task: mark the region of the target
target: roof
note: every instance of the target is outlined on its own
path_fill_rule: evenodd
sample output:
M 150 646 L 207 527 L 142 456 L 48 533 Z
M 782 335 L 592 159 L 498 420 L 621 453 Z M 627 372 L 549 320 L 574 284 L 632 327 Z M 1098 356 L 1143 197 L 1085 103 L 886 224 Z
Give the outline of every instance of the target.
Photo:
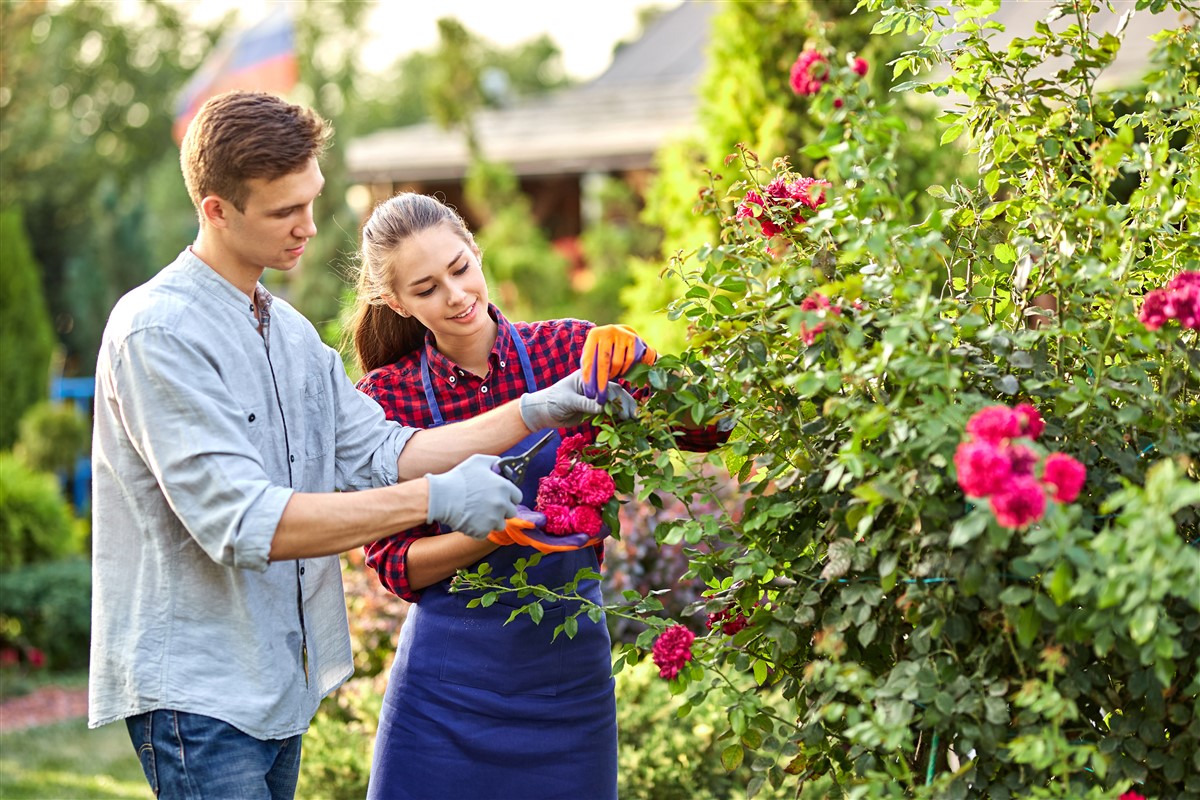
M 518 176 L 627 170 L 649 166 L 662 143 L 676 133 L 690 129 L 696 123 L 696 87 L 705 67 L 704 49 L 710 20 L 720 4 L 707 2 L 684 2 L 659 16 L 638 40 L 621 47 L 606 71 L 588 83 L 540 96 L 506 108 L 481 111 L 475 118 L 476 134 L 487 159 L 508 164 Z M 349 177 L 356 182 L 418 181 L 462 178 L 469 161 L 464 135 L 429 122 L 378 132 L 351 140 L 346 148 Z
M 608 69 L 590 82 L 544 95 L 506 108 L 482 111 L 475 118 L 477 136 L 487 159 L 508 164 L 518 176 L 530 176 L 628 170 L 651 166 L 655 152 L 669 139 L 694 127 L 697 120 L 697 87 L 706 66 L 706 44 L 712 17 L 721 3 L 686 0 L 658 17 L 638 40 L 620 47 Z M 381 131 L 349 141 L 346 160 L 351 180 L 363 183 L 450 180 L 463 178 L 469 162 L 464 136 L 431 122 Z M 1154 15 L 1143 9 L 1131 17 L 1117 59 L 1099 76 L 1100 87 L 1136 80 L 1148 68 L 1152 34 L 1178 23 L 1175 13 Z M 992 18 L 1007 28 L 996 35 L 993 47 L 1000 47 L 1014 36 L 1032 36 L 1035 23 L 1047 17 L 1051 4 L 1004 0 Z M 1114 32 L 1123 13 L 1135 7 L 1135 0 L 1114 0 L 1115 12 L 1102 7 L 1092 20 L 1092 31 Z M 1057 31 L 1074 21 L 1065 17 L 1051 24 Z M 1052 62 L 1037 73 L 1048 74 L 1062 65 Z M 949 95 L 939 100 L 945 106 L 962 99 Z

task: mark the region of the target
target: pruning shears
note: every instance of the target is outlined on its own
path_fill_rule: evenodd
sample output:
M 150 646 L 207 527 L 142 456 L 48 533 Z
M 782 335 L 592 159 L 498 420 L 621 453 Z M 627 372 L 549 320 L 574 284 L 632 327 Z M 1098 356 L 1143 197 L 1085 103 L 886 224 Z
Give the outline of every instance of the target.
M 523 483 L 527 468 L 532 459 L 552 438 L 556 431 L 551 430 L 522 454 L 501 458 L 494 467 L 495 471 L 518 487 Z

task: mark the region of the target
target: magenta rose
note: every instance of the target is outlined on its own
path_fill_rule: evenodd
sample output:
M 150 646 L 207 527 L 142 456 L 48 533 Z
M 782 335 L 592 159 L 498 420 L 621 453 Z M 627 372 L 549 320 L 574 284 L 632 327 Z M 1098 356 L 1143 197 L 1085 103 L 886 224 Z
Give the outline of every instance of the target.
M 655 641 L 652 647 L 652 655 L 654 663 L 660 668 L 660 677 L 670 680 L 675 678 L 687 663 L 692 660 L 693 654 L 691 649 L 695 638 L 694 634 L 685 626 L 676 624 L 666 629 Z
M 1054 487 L 1053 498 L 1056 502 L 1067 503 L 1073 502 L 1078 496 L 1086 479 L 1086 468 L 1073 457 L 1060 453 L 1054 453 L 1046 458 L 1043 468 L 1043 481 Z
M 1001 491 L 992 495 L 990 499 L 991 506 L 998 522 L 1001 526 L 1009 528 L 1022 528 L 1041 519 L 1045 511 L 1046 497 L 1039 483 L 1031 476 L 1017 476 Z

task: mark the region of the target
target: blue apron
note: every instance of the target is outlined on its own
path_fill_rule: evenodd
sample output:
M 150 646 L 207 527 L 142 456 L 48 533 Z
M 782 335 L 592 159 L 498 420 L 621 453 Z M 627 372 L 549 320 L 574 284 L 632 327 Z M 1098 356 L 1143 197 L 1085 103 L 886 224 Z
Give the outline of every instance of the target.
M 581 614 L 576 637 L 552 640 L 554 629 L 566 619 L 568 605 L 543 603 L 544 617 L 536 626 L 526 613 L 505 625 L 514 608 L 532 600 L 503 594 L 490 608 L 467 608 L 467 602 L 479 592 L 450 593 L 448 579 L 423 589 L 420 602 L 409 607 L 381 711 L 368 792 L 368 800 L 509 800 L 617 800 L 617 744 L 614 685 L 611 673 L 611 644 L 605 620 L 594 623 Z M 553 588 L 569 582 L 581 567 L 599 568 L 595 549 L 543 555 L 540 564 L 525 571 L 530 580 Z M 533 509 L 539 479 L 551 471 L 561 438 L 557 434 L 531 463 L 522 487 L 524 504 Z M 513 574 L 516 559 L 529 559 L 537 550 L 510 544 L 483 558 L 498 578 Z M 429 375 L 427 357 L 421 352 L 422 386 L 436 426 L 444 424 Z M 508 323 L 529 392 L 538 389 L 524 344 L 512 323 Z M 582 583 L 579 592 L 593 602 L 602 603 L 599 581 Z M 545 432 L 535 432 L 505 454 L 523 453 Z

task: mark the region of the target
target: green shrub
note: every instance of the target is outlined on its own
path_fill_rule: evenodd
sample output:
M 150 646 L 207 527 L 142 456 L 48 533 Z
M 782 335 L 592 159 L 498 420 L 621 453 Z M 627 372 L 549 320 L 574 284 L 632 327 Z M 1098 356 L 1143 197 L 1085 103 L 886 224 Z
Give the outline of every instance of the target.
M 88 451 L 90 443 L 90 430 L 88 421 L 73 402 L 42 401 L 30 407 L 20 420 L 18 440 L 13 453 L 32 469 L 46 472 L 69 471 L 73 469 L 80 455 Z
M 19 421 L 27 408 L 48 395 L 51 360 L 57 342 L 41 283 L 41 268 L 34 259 L 19 209 L 0 210 L 0 354 L 0 384 L 4 392 L 4 401 L 0 403 L 0 449 L 10 448 L 16 440 Z
M 359 800 L 366 795 L 374 744 L 386 681 L 386 674 L 353 678 L 323 701 L 304 740 L 302 765 L 296 797 L 318 797 L 327 800 Z
M 1041 18 L 1032 34 L 997 48 L 999 0 L 964 0 L 956 10 L 915 0 L 864 0 L 882 15 L 876 31 L 915 33 L 924 38 L 891 67 L 922 77 L 897 91 L 959 96 L 942 117 L 942 151 L 958 140 L 979 166 L 970 180 L 950 173 L 923 193 L 933 211 L 917 216 L 887 154 L 907 144 L 903 117 L 840 66 L 806 103 L 821 132 L 761 161 L 749 147 L 731 147 L 724 164 L 737 180 L 721 185 L 700 174 L 699 211 L 719 232 L 673 265 L 687 288 L 669 310 L 692 330 L 686 350 L 630 377 L 655 387 L 635 421 L 608 426 L 598 440 L 620 490 L 685 498 L 716 498 L 707 478 L 660 456 L 672 422 L 734 414 L 734 436 L 718 457 L 739 489 L 739 501 L 656 529 L 660 542 L 693 544 L 688 575 L 707 585 L 704 611 L 743 614 L 749 625 L 737 631 L 712 630 L 673 651 L 681 670 L 670 686 L 696 708 L 713 701 L 730 710 L 719 726 L 723 759 L 801 798 L 1114 798 L 1128 789 L 1157 800 L 1200 799 L 1200 331 L 1194 280 L 1200 279 L 1200 100 L 1200 31 L 1181 22 L 1182 3 L 1146 0 L 1128 11 L 1164 14 L 1145 84 L 1100 94 L 1096 82 L 1121 46 L 1120 34 L 1102 30 L 1099 2 L 1076 0 L 1030 6 Z M 968 496 L 967 425 L 982 408 L 1033 405 L 1045 430 L 998 433 L 985 470 L 999 485 Z M 619 658 L 637 659 L 664 626 L 662 598 L 635 593 L 607 611 L 642 619 L 649 626 Z M 1043 463 L 1052 452 L 1071 457 L 1087 472 L 1080 492 L 1052 489 Z M 797 100 L 784 85 L 752 117 L 767 120 Z M 848 55 L 816 31 L 807 43 L 837 65 Z M 1166 286 L 1174 293 L 1166 325 L 1152 313 Z M 800 178 L 824 181 L 823 198 L 800 191 Z M 1037 513 L 1009 518 L 1014 497 Z
M 729 710 L 714 698 L 689 702 L 658 676 L 657 669 L 649 660 L 622 668 L 616 677 L 619 752 L 618 795 L 623 800 L 736 800 L 747 796 L 747 787 L 755 781 L 748 762 L 728 771 L 722 759 L 728 744 L 721 738 L 728 725 Z M 788 797 L 787 793 L 768 789 L 755 796 L 767 799 Z
M 9 453 L 0 453 L 0 572 L 81 552 L 84 526 L 75 519 L 57 478 L 52 474 L 31 469 Z
M 45 562 L 0 573 L 0 636 L 13 642 L 40 650 L 45 655 L 45 668 L 53 670 L 82 669 L 88 665 L 89 649 L 91 593 L 91 575 L 89 562 L 81 557 L 62 560 Z

